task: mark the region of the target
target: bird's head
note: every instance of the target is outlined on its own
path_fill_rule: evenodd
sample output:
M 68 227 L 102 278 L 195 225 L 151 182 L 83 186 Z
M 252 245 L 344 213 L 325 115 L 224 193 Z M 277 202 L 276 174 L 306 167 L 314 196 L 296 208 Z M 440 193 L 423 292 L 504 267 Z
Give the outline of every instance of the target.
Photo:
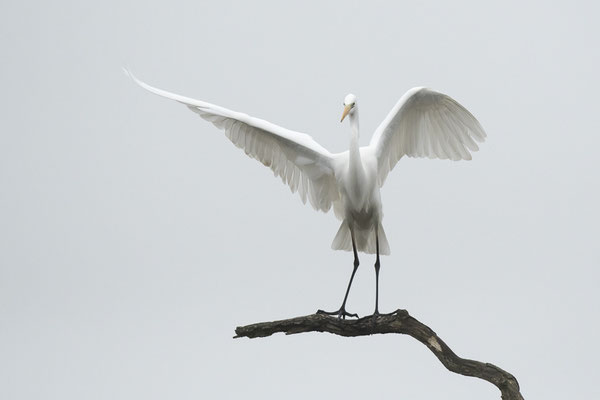
M 342 122 L 347 115 L 350 114 L 354 113 L 355 107 L 356 109 L 356 96 L 353 94 L 348 94 L 345 98 L 343 103 L 344 107 L 342 117 L 340 122 Z

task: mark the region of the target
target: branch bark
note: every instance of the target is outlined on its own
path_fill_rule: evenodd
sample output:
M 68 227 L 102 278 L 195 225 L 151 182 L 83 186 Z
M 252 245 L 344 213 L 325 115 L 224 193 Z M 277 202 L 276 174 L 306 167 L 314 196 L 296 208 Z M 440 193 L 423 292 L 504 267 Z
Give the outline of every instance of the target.
M 349 337 L 391 333 L 404 334 L 411 336 L 428 347 L 439 360 L 449 371 L 463 375 L 483 379 L 495 385 L 501 392 L 502 400 L 523 400 L 517 380 L 513 375 L 492 364 L 462 358 L 456 355 L 444 341 L 440 339 L 434 331 L 427 326 L 411 316 L 406 310 L 400 309 L 390 314 L 380 315 L 376 317 L 369 316 L 358 319 L 343 320 L 331 316 L 315 314 L 277 321 L 257 323 L 236 328 L 236 338 L 245 337 L 249 338 L 266 337 L 279 332 L 287 334 L 285 335 L 309 332 L 325 332 L 342 336 Z

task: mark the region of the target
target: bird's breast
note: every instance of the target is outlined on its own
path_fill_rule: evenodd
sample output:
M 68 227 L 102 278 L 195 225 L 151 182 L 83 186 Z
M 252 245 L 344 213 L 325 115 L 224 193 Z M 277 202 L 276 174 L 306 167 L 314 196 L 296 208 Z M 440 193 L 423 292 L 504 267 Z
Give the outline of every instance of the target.
M 349 178 L 341 192 L 344 205 L 345 217 L 354 221 L 359 224 L 369 225 L 379 218 L 381 206 L 378 187 L 374 185 L 368 180 L 355 179 Z

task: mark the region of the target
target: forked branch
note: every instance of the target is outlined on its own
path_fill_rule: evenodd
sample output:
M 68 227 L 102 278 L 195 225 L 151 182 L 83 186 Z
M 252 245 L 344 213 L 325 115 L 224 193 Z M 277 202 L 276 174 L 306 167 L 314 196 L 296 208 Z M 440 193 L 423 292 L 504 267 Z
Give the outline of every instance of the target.
M 275 333 L 281 332 L 287 335 L 308 332 L 326 332 L 342 336 L 349 337 L 391 333 L 405 334 L 410 336 L 427 346 L 447 369 L 456 373 L 483 379 L 495 385 L 501 392 L 502 400 L 523 400 L 517 380 L 513 375 L 492 364 L 462 358 L 456 355 L 436 334 L 432 329 L 410 316 L 406 310 L 398 310 L 394 313 L 357 319 L 342 320 L 331 316 L 314 314 L 283 320 L 253 324 L 236 328 L 236 338 L 243 337 L 253 338 L 270 336 Z

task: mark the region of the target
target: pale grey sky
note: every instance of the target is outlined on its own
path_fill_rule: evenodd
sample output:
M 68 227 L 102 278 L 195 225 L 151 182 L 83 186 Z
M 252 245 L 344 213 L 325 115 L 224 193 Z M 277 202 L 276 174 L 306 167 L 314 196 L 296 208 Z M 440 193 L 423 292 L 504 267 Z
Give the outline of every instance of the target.
M 451 95 L 474 113 L 486 130 L 489 138 L 471 162 L 402 159 L 383 187 L 384 223 L 393 254 L 382 259 L 380 310 L 404 308 L 432 328 L 461 356 L 494 363 L 516 375 L 527 399 L 600 398 L 597 375 L 600 294 L 598 150 L 600 146 L 598 8 L 593 2 L 371 2 L 182 2 L 132 1 L 110 2 L 37 2 L 0 4 L 0 399 L 84 399 L 315 398 L 500 399 L 492 384 L 448 373 L 426 348 L 409 337 L 384 336 L 350 339 L 318 334 L 251 340 L 232 340 L 236 325 L 300 315 L 339 306 L 352 266 L 351 254 L 328 249 L 339 221 L 303 205 L 270 171 L 235 148 L 222 133 L 181 106 L 142 91 L 123 75 L 120 67 L 127 65 L 152 85 L 251 114 L 308 134 L 332 151 L 344 151 L 349 143 L 348 126 L 339 124 L 342 100 L 351 91 L 360 99 L 362 144 L 401 95 L 413 86 L 428 86 Z M 374 292 L 373 256 L 363 256 L 347 308 L 363 315 L 372 312 Z

